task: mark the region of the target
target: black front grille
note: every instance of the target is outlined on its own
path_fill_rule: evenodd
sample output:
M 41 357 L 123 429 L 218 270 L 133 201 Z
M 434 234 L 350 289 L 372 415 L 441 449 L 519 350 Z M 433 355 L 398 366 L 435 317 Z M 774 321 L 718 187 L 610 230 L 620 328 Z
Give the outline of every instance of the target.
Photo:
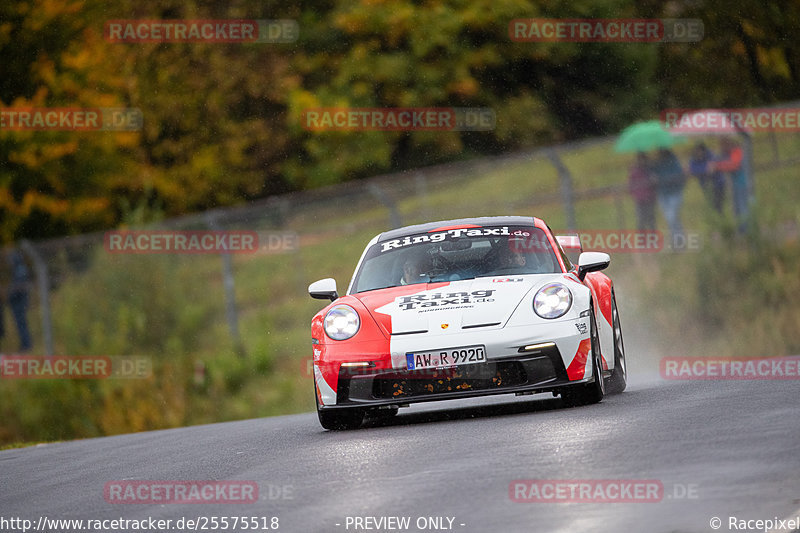
M 519 386 L 528 381 L 522 364 L 516 361 L 507 362 L 480 364 L 435 371 L 411 372 L 401 375 L 386 377 L 377 377 L 372 380 L 372 398 L 377 399 L 402 399 L 410 397 L 458 391 L 483 390 L 495 389 L 507 386 Z
M 351 403 L 384 402 L 394 400 L 401 402 L 424 398 L 430 396 L 488 391 L 501 392 L 505 388 L 542 385 L 543 387 L 558 381 L 566 380 L 566 373 L 557 349 L 553 348 L 546 353 L 519 355 L 510 359 L 443 369 L 431 369 L 410 371 L 390 370 L 361 370 L 357 372 L 344 370 L 340 371 L 337 404 Z

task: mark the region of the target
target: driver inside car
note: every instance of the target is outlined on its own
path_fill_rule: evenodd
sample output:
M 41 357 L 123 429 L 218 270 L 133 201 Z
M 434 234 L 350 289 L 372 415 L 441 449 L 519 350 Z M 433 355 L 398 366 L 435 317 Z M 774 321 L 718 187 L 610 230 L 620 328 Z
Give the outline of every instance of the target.
M 425 260 L 421 258 L 412 257 L 405 260 L 403 264 L 403 273 L 400 280 L 400 285 L 407 285 L 420 283 L 427 280 L 427 276 L 422 277 L 425 270 Z
M 489 260 L 489 270 L 483 275 L 492 275 L 495 273 L 512 269 L 519 269 L 525 267 L 527 263 L 527 256 L 517 247 L 513 246 L 512 241 L 509 241 L 507 246 L 503 244 L 497 249 L 493 258 Z
M 509 248 L 499 254 L 498 268 L 513 268 L 526 266 L 527 262 L 526 256 L 519 250 Z
M 534 252 L 532 253 L 528 252 L 523 241 L 513 239 L 508 241 L 506 245 L 502 245 L 497 250 L 496 254 L 490 264 L 489 270 L 483 275 L 490 275 L 506 273 L 510 271 L 521 274 L 550 272 L 549 268 L 542 259 L 541 254 Z

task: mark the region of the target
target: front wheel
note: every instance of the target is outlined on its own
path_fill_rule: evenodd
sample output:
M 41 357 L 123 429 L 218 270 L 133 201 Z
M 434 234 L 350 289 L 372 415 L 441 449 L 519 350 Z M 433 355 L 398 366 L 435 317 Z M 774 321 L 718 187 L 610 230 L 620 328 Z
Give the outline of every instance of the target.
M 617 306 L 614 294 L 612 290 L 612 321 L 615 365 L 606 387 L 608 394 L 617 394 L 622 392 L 626 389 L 627 379 L 627 370 L 623 340 Z
M 566 388 L 561 391 L 561 397 L 564 404 L 568 407 L 573 407 L 587 405 L 597 403 L 601 401 L 605 394 L 605 381 L 603 375 L 602 361 L 599 346 L 599 341 L 595 316 L 593 306 L 590 309 L 590 331 L 592 362 L 592 370 L 594 378 L 593 382 L 576 385 Z

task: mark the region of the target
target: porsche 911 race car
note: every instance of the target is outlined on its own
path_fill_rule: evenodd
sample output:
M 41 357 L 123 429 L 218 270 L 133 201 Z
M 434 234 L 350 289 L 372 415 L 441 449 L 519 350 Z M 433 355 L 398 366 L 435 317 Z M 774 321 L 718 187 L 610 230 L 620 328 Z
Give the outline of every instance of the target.
M 325 429 L 357 428 L 367 415 L 391 415 L 412 403 L 508 393 L 519 395 L 546 392 L 559 395 L 568 407 L 600 402 L 605 394 L 622 392 L 626 385 L 625 353 L 612 280 L 599 271 L 610 265 L 607 253 L 583 252 L 574 266 L 553 232 L 541 219 L 530 217 L 486 217 L 427 223 L 380 233 L 367 244 L 345 295 L 340 296 L 332 277 L 310 284 L 308 291 L 313 298 L 332 300 L 312 319 L 313 368 L 319 421 Z

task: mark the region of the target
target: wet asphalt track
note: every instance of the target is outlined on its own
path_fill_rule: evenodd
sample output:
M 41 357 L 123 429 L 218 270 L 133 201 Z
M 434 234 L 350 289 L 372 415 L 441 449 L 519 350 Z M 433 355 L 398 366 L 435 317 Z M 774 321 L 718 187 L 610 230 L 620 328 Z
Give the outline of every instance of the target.
M 453 532 L 710 532 L 709 520 L 716 515 L 724 521 L 719 531 L 728 531 L 728 516 L 752 519 L 800 515 L 800 396 L 797 381 L 666 382 L 633 376 L 628 391 L 593 406 L 563 410 L 560 400 L 544 395 L 517 398 L 509 396 L 412 406 L 390 422 L 368 423 L 362 430 L 329 433 L 320 428 L 313 413 L 44 445 L 0 452 L 0 517 L 48 518 L 171 518 L 207 516 L 278 516 L 281 532 L 417 531 L 417 517 L 453 517 Z M 260 502 L 244 505 L 123 505 L 106 503 L 102 490 L 107 481 L 124 480 L 255 480 L 260 486 Z M 508 494 L 512 479 L 658 479 L 664 486 L 663 500 L 657 503 L 513 503 Z M 347 529 L 347 516 L 410 516 L 409 529 Z M 277 488 L 289 486 L 291 498 L 278 497 Z

